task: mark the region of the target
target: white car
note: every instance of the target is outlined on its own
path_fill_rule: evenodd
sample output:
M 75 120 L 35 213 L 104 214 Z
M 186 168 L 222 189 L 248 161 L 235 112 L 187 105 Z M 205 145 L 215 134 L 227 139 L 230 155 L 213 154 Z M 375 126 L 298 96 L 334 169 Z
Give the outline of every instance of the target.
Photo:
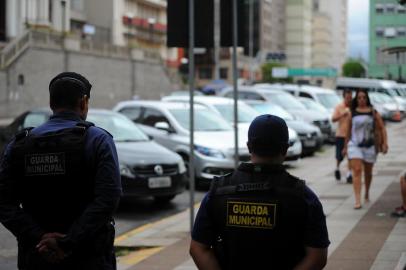
M 232 99 L 220 97 L 212 96 L 198 96 L 194 98 L 194 103 L 204 106 L 208 108 L 222 117 L 231 124 L 233 125 L 234 121 L 234 102 Z M 257 111 L 250 106 L 246 104 L 242 101 L 238 101 L 238 124 L 240 137 L 244 138 L 245 141 L 248 141 L 248 132 L 249 126 L 254 118 L 259 115 L 258 111 Z M 286 162 L 298 160 L 302 153 L 302 146 L 301 141 L 296 131 L 288 127 L 289 131 L 289 142 L 290 146 L 287 153 Z M 162 98 L 163 101 L 172 102 L 189 102 L 189 97 L 186 96 L 180 97 L 167 96 Z

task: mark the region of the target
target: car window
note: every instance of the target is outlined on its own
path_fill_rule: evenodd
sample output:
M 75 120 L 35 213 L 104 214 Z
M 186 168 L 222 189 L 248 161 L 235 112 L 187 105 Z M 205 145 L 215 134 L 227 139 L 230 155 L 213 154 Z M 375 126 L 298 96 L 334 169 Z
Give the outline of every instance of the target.
M 323 93 L 321 94 L 317 94 L 318 99 L 321 104 L 326 108 L 330 109 L 334 109 L 336 105 L 340 103 L 341 101 L 341 99 L 337 94 L 333 93 Z
M 126 107 L 128 108 L 124 108 L 119 112 L 121 113 L 128 117 L 131 120 L 138 123 L 141 121 L 142 108 L 140 107 Z
M 244 99 L 253 100 L 257 100 L 264 101 L 264 100 L 259 94 L 251 92 L 245 92 L 244 95 L 245 95 Z
M 144 114 L 144 116 L 141 122 L 142 124 L 154 127 L 156 123 L 160 122 L 164 122 L 168 123 L 169 126 L 170 124 L 168 120 L 165 116 L 164 114 L 157 110 L 156 109 L 146 108 Z
M 251 123 L 252 121 L 257 115 L 256 111 L 244 103 L 239 103 L 238 112 L 238 122 L 241 123 Z M 234 119 L 234 105 L 233 103 L 229 103 L 227 104 L 215 104 L 214 107 L 219 111 L 223 118 L 227 120 L 229 122 L 233 123 Z
M 217 113 L 213 112 L 207 108 L 196 108 L 194 115 L 195 131 L 228 131 L 233 129 L 230 124 L 220 116 Z M 189 109 L 180 108 L 182 109 L 170 109 L 170 113 L 173 115 L 176 120 L 184 129 L 189 130 L 190 126 L 190 120 Z
M 305 92 L 299 92 L 299 96 L 302 97 L 308 98 L 312 98 L 313 97 L 309 94 Z
M 23 123 L 22 128 L 32 127 L 36 127 L 46 122 L 49 117 L 44 114 L 40 113 L 29 113 L 25 118 Z
M 122 141 L 147 141 L 148 137 L 131 121 L 126 117 L 122 115 L 118 114 L 108 114 L 94 113 L 90 112 L 88 116 L 88 120 L 94 123 L 98 126 L 106 130 L 113 135 L 113 139 L 117 142 Z

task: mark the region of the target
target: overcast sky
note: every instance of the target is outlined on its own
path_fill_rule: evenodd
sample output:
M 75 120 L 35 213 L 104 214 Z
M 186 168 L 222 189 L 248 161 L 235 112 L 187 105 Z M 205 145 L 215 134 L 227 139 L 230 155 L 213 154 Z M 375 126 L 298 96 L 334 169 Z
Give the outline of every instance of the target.
M 360 56 L 366 60 L 368 60 L 369 42 L 368 38 L 369 20 L 369 0 L 348 0 L 348 53 L 347 53 L 349 57 L 359 58 Z

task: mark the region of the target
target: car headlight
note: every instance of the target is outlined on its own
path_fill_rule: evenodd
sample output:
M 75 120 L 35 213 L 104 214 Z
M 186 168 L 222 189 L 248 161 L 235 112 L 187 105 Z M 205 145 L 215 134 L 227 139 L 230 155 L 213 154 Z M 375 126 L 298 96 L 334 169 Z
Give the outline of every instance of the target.
M 195 146 L 195 150 L 199 153 L 206 156 L 218 158 L 224 159 L 225 157 L 223 153 L 222 152 L 218 150 L 205 147 L 199 146 Z
M 186 168 L 184 163 L 183 160 L 180 160 L 178 163 L 178 169 L 180 174 L 182 174 L 186 172 Z
M 130 168 L 127 165 L 121 164 L 119 166 L 120 171 L 120 175 L 123 176 L 130 178 L 134 178 L 135 176 L 132 172 Z

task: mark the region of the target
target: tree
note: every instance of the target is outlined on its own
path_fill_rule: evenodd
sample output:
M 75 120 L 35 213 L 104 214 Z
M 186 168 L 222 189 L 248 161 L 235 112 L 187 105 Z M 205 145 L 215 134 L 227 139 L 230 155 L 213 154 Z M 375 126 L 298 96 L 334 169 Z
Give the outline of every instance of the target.
M 269 62 L 264 64 L 263 64 L 261 68 L 262 72 L 262 81 L 266 83 L 271 83 L 282 82 L 289 83 L 293 81 L 294 80 L 290 77 L 286 78 L 274 78 L 272 75 L 272 69 L 275 68 L 286 67 L 286 66 L 280 63 L 274 62 Z
M 351 77 L 358 78 L 365 77 L 365 69 L 361 63 L 359 61 L 355 60 L 349 60 L 343 65 L 342 70 L 343 76 L 347 77 Z

